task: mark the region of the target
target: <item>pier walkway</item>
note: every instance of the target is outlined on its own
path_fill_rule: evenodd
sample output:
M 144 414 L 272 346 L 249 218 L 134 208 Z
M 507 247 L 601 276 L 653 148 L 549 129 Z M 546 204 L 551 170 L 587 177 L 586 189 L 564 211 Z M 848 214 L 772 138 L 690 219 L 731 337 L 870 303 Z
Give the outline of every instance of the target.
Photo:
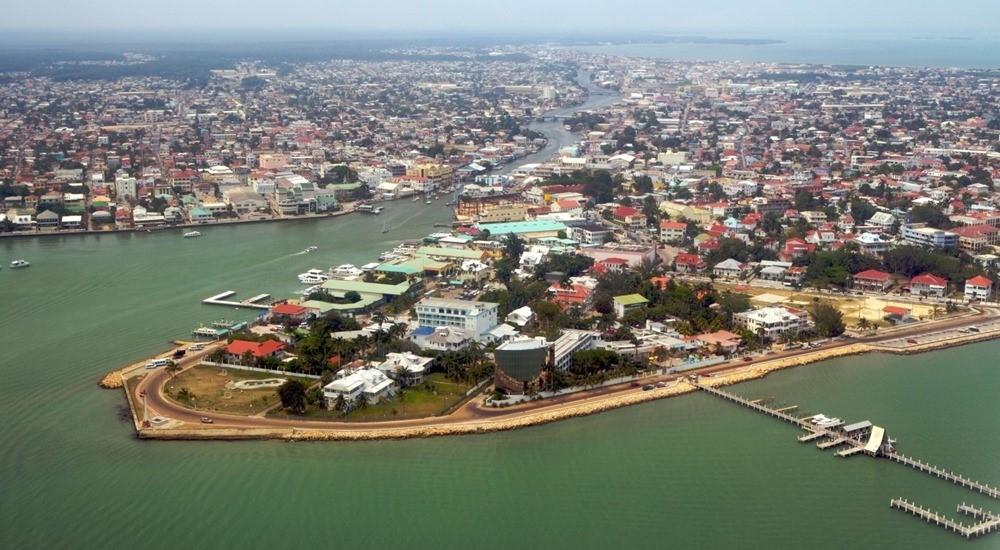
M 826 441 L 816 443 L 820 450 L 847 444 L 851 447 L 836 452 L 834 456 L 847 457 L 857 454 L 864 454 L 873 457 L 883 457 L 916 470 L 995 499 L 1000 499 L 1000 489 L 896 452 L 885 430 L 866 421 L 845 427 L 834 425 L 817 426 L 807 420 L 794 417 L 785 413 L 783 409 L 774 410 L 762 405 L 758 400 L 750 400 L 723 390 L 702 384 L 693 377 L 688 379 L 694 387 L 713 395 L 807 430 L 806 434 L 799 436 L 798 441 L 807 442 L 826 437 Z M 980 523 L 968 526 L 901 498 L 890 500 L 890 507 L 908 512 L 916 517 L 944 528 L 969 539 L 1000 531 L 1000 515 L 962 503 L 956 510 L 975 519 Z M 863 431 L 867 425 L 871 431 Z
M 240 308 L 249 308 L 269 310 L 271 306 L 269 305 L 270 294 L 261 294 L 244 301 L 226 300 L 236 295 L 236 291 L 226 291 L 202 300 L 203 304 L 226 306 Z
M 1000 499 L 1000 489 L 964 477 L 958 474 L 953 473 L 915 459 L 896 453 L 883 453 L 883 455 L 890 460 L 910 467 L 919 471 L 945 480 L 996 499 Z

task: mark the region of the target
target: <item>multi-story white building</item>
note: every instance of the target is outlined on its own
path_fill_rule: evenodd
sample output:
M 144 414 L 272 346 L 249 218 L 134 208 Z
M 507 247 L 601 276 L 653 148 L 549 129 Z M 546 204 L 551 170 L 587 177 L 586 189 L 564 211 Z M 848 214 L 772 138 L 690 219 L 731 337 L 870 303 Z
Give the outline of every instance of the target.
M 498 309 L 498 303 L 432 298 L 425 298 L 416 304 L 416 309 L 419 327 L 449 327 L 461 329 L 471 338 L 478 341 L 485 339 L 488 332 L 498 325 L 497 315 Z
M 979 275 L 969 279 L 965 283 L 964 292 L 966 300 L 981 300 L 988 301 L 992 295 L 993 284 L 991 280 L 983 276 Z
M 766 339 L 775 340 L 781 339 L 789 334 L 796 334 L 808 325 L 807 314 L 803 311 L 780 307 L 767 307 L 736 314 L 735 319 L 738 324 L 753 333 Z
M 959 238 L 957 234 L 944 230 L 928 227 L 921 224 L 915 224 L 901 227 L 901 236 L 907 243 L 938 248 L 954 248 L 958 246 L 959 242 Z
M 116 198 L 120 200 L 126 197 L 136 198 L 138 185 L 136 178 L 126 177 L 118 177 L 114 183 Z

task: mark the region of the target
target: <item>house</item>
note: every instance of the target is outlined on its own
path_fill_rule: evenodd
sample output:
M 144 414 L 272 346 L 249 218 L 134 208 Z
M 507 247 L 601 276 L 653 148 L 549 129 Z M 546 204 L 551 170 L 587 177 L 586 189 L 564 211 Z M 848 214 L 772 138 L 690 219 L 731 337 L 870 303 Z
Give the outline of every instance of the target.
M 871 269 L 857 273 L 853 277 L 853 286 L 858 289 L 877 292 L 886 292 L 892 283 L 891 274 L 877 270 Z
M 283 354 L 285 347 L 284 343 L 274 340 L 266 340 L 262 342 L 256 342 L 236 339 L 232 341 L 225 349 L 227 361 L 234 362 L 240 362 L 248 352 L 255 360 L 267 357 L 275 357 L 280 358 Z
M 734 353 L 743 342 L 740 336 L 731 332 L 723 330 L 701 334 L 694 336 L 694 339 L 703 346 L 716 353 L 720 353 L 728 355 Z
M 386 354 L 386 359 L 382 362 L 374 366 L 389 377 L 397 381 L 403 381 L 408 385 L 419 384 L 430 369 L 434 359 L 430 357 L 425 357 L 416 355 L 411 352 L 396 353 L 392 352 Z
M 815 251 L 816 245 L 807 242 L 800 238 L 789 238 L 786 242 L 779 255 L 783 261 L 791 261 L 795 259 L 812 253 Z
M 875 227 L 885 233 L 887 233 L 891 231 L 896 222 L 896 218 L 889 212 L 876 212 L 867 220 L 866 225 Z
M 738 313 L 733 317 L 738 325 L 763 338 L 771 340 L 783 339 L 787 335 L 794 335 L 808 325 L 806 311 L 783 307 L 765 307 L 759 309 Z
M 564 309 L 567 309 L 574 306 L 578 306 L 585 309 L 590 306 L 593 290 L 583 285 L 571 283 L 565 286 L 558 283 L 552 285 L 547 289 L 550 296 L 550 301 L 559 305 Z
M 864 232 L 854 238 L 853 242 L 858 245 L 859 249 L 864 253 L 875 255 L 879 255 L 885 252 L 888 248 L 889 243 L 878 234 L 869 232 Z
M 534 318 L 534 313 L 529 306 L 523 306 L 512 311 L 506 316 L 505 320 L 506 322 L 519 327 L 524 327 L 529 324 Z
M 989 301 L 992 295 L 993 282 L 989 279 L 981 275 L 966 280 L 964 290 L 965 298 L 970 301 L 978 300 Z
M 691 273 L 703 270 L 706 266 L 705 262 L 699 255 L 690 253 L 678 253 L 674 259 L 675 270 L 684 273 Z
M 59 215 L 52 210 L 44 210 L 35 217 L 35 220 L 38 227 L 58 227 L 60 219 Z
M 712 269 L 712 273 L 717 277 L 729 279 L 738 279 L 743 277 L 746 272 L 747 264 L 743 263 L 731 258 L 730 258 L 715 265 Z
M 660 239 L 664 242 L 678 242 L 683 241 L 688 225 L 682 222 L 666 221 L 662 221 L 659 226 L 660 230 Z
M 964 250 L 971 252 L 976 252 L 1000 242 L 1000 228 L 990 225 L 980 224 L 978 225 L 971 225 L 956 228 L 950 231 L 958 236 L 959 240 L 959 246 Z
M 617 296 L 613 298 L 613 305 L 615 313 L 619 318 L 623 318 L 630 312 L 639 309 L 644 309 L 648 303 L 648 300 L 643 296 L 639 294 L 631 294 L 627 295 Z
M 911 295 L 944 297 L 948 283 L 947 279 L 929 273 L 925 273 L 912 278 L 909 285 Z
M 647 224 L 647 220 L 645 215 L 635 208 L 624 206 L 618 206 L 612 212 L 612 219 L 617 223 L 624 226 L 631 231 L 637 231 L 645 228 Z
M 471 339 L 463 329 L 452 327 L 435 327 L 421 326 L 411 332 L 410 339 L 418 346 L 424 349 L 439 351 L 452 351 L 464 348 Z M 482 339 L 487 339 L 485 334 Z
M 339 401 L 349 408 L 355 406 L 362 398 L 369 404 L 375 404 L 384 399 L 394 397 L 396 385 L 385 373 L 378 369 L 368 368 L 360 368 L 358 369 L 343 369 L 337 373 L 338 378 L 323 387 L 324 400 L 327 408 L 331 410 L 337 408 Z
M 271 316 L 285 322 L 293 322 L 300 323 L 304 321 L 308 318 L 310 313 L 308 309 L 300 305 L 285 303 L 280 303 L 271 307 Z

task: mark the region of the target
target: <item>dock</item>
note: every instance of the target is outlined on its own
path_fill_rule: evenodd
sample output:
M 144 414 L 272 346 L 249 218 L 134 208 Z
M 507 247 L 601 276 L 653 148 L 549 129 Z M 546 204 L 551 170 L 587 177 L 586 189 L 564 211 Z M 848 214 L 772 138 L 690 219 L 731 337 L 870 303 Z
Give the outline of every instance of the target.
M 260 294 L 249 299 L 241 301 L 226 300 L 236 295 L 236 292 L 229 290 L 202 300 L 203 304 L 226 306 L 230 307 L 241 308 L 263 309 L 264 310 L 270 309 L 270 294 Z
M 866 420 L 845 426 L 842 422 L 818 426 L 803 418 L 796 418 L 786 413 L 789 408 L 772 409 L 761 404 L 761 400 L 751 400 L 702 383 L 694 376 L 689 381 L 693 386 L 705 392 L 771 417 L 798 426 L 808 432 L 798 437 L 798 442 L 808 442 L 823 438 L 828 439 L 815 444 L 818 449 L 828 449 L 846 444 L 850 447 L 835 452 L 835 456 L 845 458 L 859 454 L 876 458 L 884 458 L 992 498 L 1000 500 L 1000 489 L 897 452 L 885 429 Z M 890 501 L 890 506 L 951 531 L 968 539 L 1000 531 L 1000 514 L 963 503 L 957 506 L 957 511 L 979 521 L 973 525 L 965 525 L 900 497 Z
M 898 453 L 885 453 L 884 456 L 890 460 L 910 467 L 916 470 L 950 482 L 968 489 L 988 496 L 992 498 L 1000 500 L 1000 489 L 988 485 L 965 477 L 943 469 L 906 456 Z
M 932 523 L 969 539 L 995 532 L 1000 528 L 1000 518 L 989 513 L 964 504 L 958 505 L 958 511 L 984 520 L 979 523 L 969 526 L 955 521 L 938 513 L 900 498 L 890 500 L 890 507 L 907 512 L 914 516 L 927 522 Z

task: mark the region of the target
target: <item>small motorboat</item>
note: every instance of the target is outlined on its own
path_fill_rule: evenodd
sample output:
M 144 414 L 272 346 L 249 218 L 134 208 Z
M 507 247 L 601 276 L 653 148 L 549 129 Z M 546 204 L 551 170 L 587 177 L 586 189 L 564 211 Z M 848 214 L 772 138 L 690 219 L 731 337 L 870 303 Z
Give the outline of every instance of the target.
M 191 231 L 183 234 L 184 239 L 185 238 L 196 238 L 201 236 L 202 234 L 198 231 Z
M 30 262 L 22 259 L 14 259 L 10 264 L 10 268 L 25 268 L 30 266 Z

